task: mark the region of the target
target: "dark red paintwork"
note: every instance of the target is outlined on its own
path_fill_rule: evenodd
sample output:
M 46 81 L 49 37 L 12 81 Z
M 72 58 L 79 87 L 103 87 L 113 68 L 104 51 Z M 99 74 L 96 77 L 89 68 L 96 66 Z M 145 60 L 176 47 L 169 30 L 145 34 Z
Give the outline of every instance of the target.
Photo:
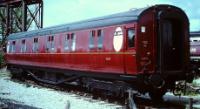
M 125 74 L 124 63 L 127 63 L 126 67 L 127 66 L 135 66 L 135 67 L 127 67 L 127 72 L 129 72 L 129 74 L 133 74 L 137 72 L 136 68 L 136 57 L 135 58 L 136 53 L 135 49 L 129 50 L 130 51 L 125 51 L 125 44 L 123 48 L 119 53 L 118 51 L 118 53 L 114 51 L 112 43 L 114 32 L 116 27 L 121 27 L 125 28 L 127 26 L 125 25 L 116 25 L 118 26 L 113 26 L 105 27 L 101 30 L 103 30 L 105 35 L 104 34 L 106 40 L 103 41 L 103 45 L 104 45 L 102 50 L 95 50 L 89 51 L 88 46 L 89 41 L 88 43 L 89 33 L 91 30 L 72 31 L 76 34 L 76 51 L 74 52 L 64 52 L 63 45 L 64 45 L 62 40 L 64 40 L 64 36 L 68 33 L 64 33 L 56 34 L 55 37 L 55 48 L 57 48 L 55 53 L 45 53 L 45 48 L 44 46 L 40 46 L 39 53 L 32 53 L 32 43 L 34 36 L 33 38 L 29 38 L 25 41 L 27 41 L 27 52 L 25 53 L 20 53 L 20 47 L 21 41 L 17 41 L 20 42 L 16 44 L 16 53 L 7 55 L 8 63 L 36 66 L 45 67 L 52 67 L 56 68 L 69 69 L 85 71 L 101 72 Z M 46 37 L 39 37 L 39 45 L 45 45 L 44 38 Z M 125 62 L 123 61 L 132 61 L 133 62 Z M 98 31 L 98 28 L 94 29 Z M 125 57 L 127 58 L 124 60 L 124 56 Z
M 6 57 L 8 65 L 9 64 L 25 65 L 37 67 L 44 67 L 61 69 L 82 71 L 103 73 L 136 75 L 141 74 L 145 71 L 150 74 L 158 72 L 158 37 L 159 31 L 157 18 L 158 20 L 157 11 L 160 10 L 165 11 L 168 13 L 182 13 L 179 15 L 185 15 L 177 8 L 176 8 L 160 5 L 162 6 L 157 6 L 146 9 L 139 17 L 138 15 L 138 20 L 134 21 L 131 23 L 127 23 L 107 26 L 95 28 L 87 29 L 83 29 L 74 31 L 66 32 L 62 32 L 54 34 L 55 38 L 55 52 L 51 53 L 45 52 L 45 47 L 46 43 L 44 39 L 51 35 L 43 36 L 34 36 L 39 38 L 39 53 L 33 53 L 32 51 L 33 41 L 34 37 L 26 38 L 27 49 L 27 53 L 20 53 L 20 45 L 23 38 L 15 40 L 16 42 L 16 53 L 7 53 Z M 101 50 L 97 49 L 90 50 L 88 46 L 89 42 L 89 34 L 91 30 L 99 30 L 100 28 L 103 32 L 104 36 L 103 41 L 103 47 Z M 184 22 L 183 26 L 184 32 L 181 37 L 185 37 L 182 40 L 185 45 L 184 47 L 185 51 L 183 55 L 184 63 L 183 67 L 186 67 L 188 64 L 189 57 L 187 49 L 189 49 L 188 42 L 188 23 L 187 18 L 183 18 Z M 64 44 L 63 42 L 65 35 L 71 33 L 76 33 L 76 50 L 72 52 L 64 52 Z M 120 26 L 123 30 L 124 35 L 123 38 L 123 45 L 122 49 L 118 52 L 115 51 L 113 45 L 113 40 L 115 29 Z M 127 42 L 127 28 L 134 28 L 136 31 L 135 43 L 135 47 L 129 49 Z M 143 25 L 145 28 L 145 32 L 141 32 Z M 97 45 L 97 39 L 93 42 Z M 14 40 L 9 40 L 8 42 L 12 42 Z M 178 68 L 173 70 L 179 70 Z

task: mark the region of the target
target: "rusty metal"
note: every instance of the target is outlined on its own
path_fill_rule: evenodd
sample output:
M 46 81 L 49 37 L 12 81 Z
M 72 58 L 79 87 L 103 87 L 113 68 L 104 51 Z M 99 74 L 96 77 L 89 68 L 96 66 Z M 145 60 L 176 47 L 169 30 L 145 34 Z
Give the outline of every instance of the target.
M 43 0 L 0 0 L 0 9 L 3 11 L 0 11 L 0 20 L 1 28 L 3 31 L 3 36 L 7 36 L 12 33 L 19 32 L 36 29 L 43 28 Z M 36 8 L 31 8 L 34 7 Z

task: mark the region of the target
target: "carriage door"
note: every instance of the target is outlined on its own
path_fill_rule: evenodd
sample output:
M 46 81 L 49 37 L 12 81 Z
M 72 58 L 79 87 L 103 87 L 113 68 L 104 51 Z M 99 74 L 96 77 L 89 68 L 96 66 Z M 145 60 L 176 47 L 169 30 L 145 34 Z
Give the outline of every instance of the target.
M 126 27 L 126 41 L 125 45 L 126 43 L 125 58 L 125 69 L 127 74 L 134 74 L 136 71 L 136 57 L 135 42 L 136 42 L 135 39 L 136 35 L 136 31 L 134 27 Z
M 161 43 L 160 49 L 161 53 L 160 54 L 161 58 L 159 58 L 163 61 L 160 61 L 162 65 L 161 69 L 165 71 L 181 70 L 182 64 L 182 46 L 181 40 L 183 40 L 181 36 L 182 30 L 182 25 L 178 20 L 174 19 L 170 19 L 164 20 L 166 19 L 162 20 L 160 29 L 161 31 L 160 36 L 161 40 L 159 41 L 161 41 L 160 45 Z

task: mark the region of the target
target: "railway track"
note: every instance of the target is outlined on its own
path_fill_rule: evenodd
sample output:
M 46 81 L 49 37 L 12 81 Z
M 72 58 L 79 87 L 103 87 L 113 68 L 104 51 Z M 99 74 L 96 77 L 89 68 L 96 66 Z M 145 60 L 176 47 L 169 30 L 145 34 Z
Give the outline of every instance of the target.
M 57 86 L 49 84 L 42 83 L 32 80 L 34 79 L 29 78 L 25 79 L 14 78 L 12 79 L 8 79 L 6 80 L 12 81 L 16 83 L 23 84 L 28 88 L 30 87 L 45 88 L 49 88 L 54 90 L 58 92 L 60 91 L 66 93 L 66 92 L 69 93 L 76 95 L 77 95 L 78 98 L 85 98 L 85 99 L 93 102 L 93 100 L 100 101 L 104 101 L 108 103 L 116 104 L 117 105 L 121 107 L 115 109 L 126 109 L 127 102 L 124 100 L 123 99 L 125 98 L 116 98 L 111 96 L 107 96 L 103 94 L 99 93 L 91 93 L 86 90 L 86 89 L 71 85 L 61 85 Z M 190 98 L 186 97 L 179 97 L 167 94 L 167 95 L 164 96 L 164 101 L 160 102 L 161 103 L 151 101 L 149 97 L 147 95 L 145 96 L 135 96 L 134 99 L 134 106 L 139 109 L 170 109 L 183 109 L 187 108 L 189 109 L 189 106 Z M 21 107 L 28 107 L 25 105 L 21 105 L 16 103 L 11 100 L 7 100 L 1 99 L 0 105 L 1 107 L 5 106 L 3 107 L 10 105 L 8 106 Z M 200 107 L 200 98 L 198 98 L 197 97 L 193 99 L 193 109 L 199 109 Z M 2 74 L 2 75 L 8 77 L 6 76 L 10 74 Z
M 125 99 L 126 98 L 119 98 L 111 96 L 105 95 L 102 93 L 97 92 L 99 91 L 95 91 L 95 93 L 88 92 L 87 89 L 78 87 L 79 86 L 69 85 L 64 84 L 57 86 L 53 85 L 39 82 L 35 81 L 32 79 L 31 78 L 23 80 L 15 78 L 11 80 L 17 82 L 19 82 L 25 84 L 29 87 L 29 86 L 40 87 L 50 88 L 55 90 L 58 91 L 67 92 L 75 94 L 79 96 L 91 99 L 103 101 L 110 103 L 112 103 L 123 106 L 122 107 L 118 109 L 126 109 L 128 106 L 129 105 Z M 189 105 L 190 99 L 191 98 L 183 97 L 179 97 L 171 95 L 166 95 L 164 96 L 164 100 L 158 103 L 151 100 L 147 95 L 144 96 L 134 96 L 134 100 L 133 103 L 135 104 L 131 104 L 133 108 L 132 109 L 138 108 L 139 109 L 183 109 L 187 108 L 190 109 L 190 103 Z M 193 99 L 192 104 L 193 105 L 200 105 L 200 99 Z M 199 107 L 196 107 L 196 108 L 192 106 L 193 108 L 191 109 L 199 109 Z

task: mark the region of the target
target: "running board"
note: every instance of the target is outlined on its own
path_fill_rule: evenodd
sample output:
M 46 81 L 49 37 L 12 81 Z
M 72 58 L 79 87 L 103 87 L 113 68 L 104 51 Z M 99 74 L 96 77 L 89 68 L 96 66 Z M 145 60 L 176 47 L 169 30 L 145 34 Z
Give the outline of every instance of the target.
M 39 78 L 35 75 L 29 71 L 28 70 L 29 75 L 35 79 L 35 80 L 46 83 L 54 85 L 58 85 L 63 83 L 66 82 L 70 82 L 79 78 L 81 77 L 79 76 L 73 76 L 63 80 L 57 81 L 59 82 L 55 82 L 47 80 L 46 80 Z

